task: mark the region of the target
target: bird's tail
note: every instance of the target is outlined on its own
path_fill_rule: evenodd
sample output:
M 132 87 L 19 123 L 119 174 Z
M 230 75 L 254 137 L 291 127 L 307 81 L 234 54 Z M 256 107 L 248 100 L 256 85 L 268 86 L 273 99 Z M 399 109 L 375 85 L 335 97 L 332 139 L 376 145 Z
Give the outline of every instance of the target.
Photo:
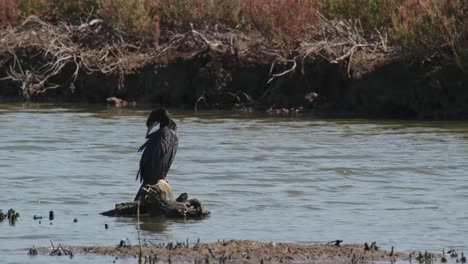
M 141 168 L 139 168 L 138 172 L 137 172 L 135 180 L 137 180 L 140 175 L 141 171 Z
M 144 199 L 147 193 L 143 188 L 144 186 L 144 184 L 142 184 L 137 193 L 134 200 L 135 201 L 141 200 L 140 201 Z

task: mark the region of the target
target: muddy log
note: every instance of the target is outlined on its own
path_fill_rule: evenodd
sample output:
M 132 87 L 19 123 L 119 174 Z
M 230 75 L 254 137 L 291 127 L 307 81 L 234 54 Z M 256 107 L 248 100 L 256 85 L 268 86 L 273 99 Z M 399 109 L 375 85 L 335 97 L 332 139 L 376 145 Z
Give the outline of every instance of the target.
M 172 190 L 169 184 L 164 180 L 160 180 L 157 184 L 149 186 L 144 190 L 147 191 L 147 196 L 144 200 L 140 202 L 140 214 L 154 216 L 163 216 L 173 218 L 203 218 L 211 214 L 209 211 L 203 210 L 201 203 L 198 199 L 188 199 L 187 193 L 183 193 L 175 200 L 173 200 Z M 116 204 L 114 209 L 101 213 L 102 215 L 109 216 L 128 216 L 132 217 L 137 215 L 138 202 L 136 201 Z

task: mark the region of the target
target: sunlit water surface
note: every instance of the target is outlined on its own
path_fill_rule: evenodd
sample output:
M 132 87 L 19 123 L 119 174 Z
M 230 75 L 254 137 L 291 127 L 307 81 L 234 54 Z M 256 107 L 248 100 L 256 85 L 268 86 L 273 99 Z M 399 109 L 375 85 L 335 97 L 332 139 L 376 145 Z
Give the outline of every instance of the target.
M 193 244 L 199 237 L 202 242 L 233 239 L 245 239 L 307 243 L 321 243 L 342 238 L 347 243 L 378 242 L 384 249 L 393 246 L 400 251 L 427 250 L 440 252 L 442 248 L 468 249 L 468 184 L 466 180 L 468 167 L 468 123 L 365 120 L 319 119 L 313 116 L 277 117 L 219 112 L 195 112 L 171 110 L 179 129 L 180 142 L 178 152 L 168 177 L 175 194 L 186 192 L 199 199 L 212 214 L 209 218 L 199 221 L 187 220 L 141 219 L 142 240 L 155 244 L 188 240 Z M 132 200 L 139 186 L 135 178 L 140 156 L 135 152 L 144 141 L 145 122 L 149 109 L 115 109 L 83 106 L 28 105 L 0 105 L 0 207 L 4 212 L 12 207 L 20 213 L 19 221 L 13 227 L 6 221 L 0 223 L 0 257 L 2 263 L 135 263 L 136 259 L 116 259 L 112 257 L 76 256 L 71 260 L 65 257 L 27 256 L 29 247 L 49 247 L 51 242 L 65 246 L 114 245 L 127 238 L 133 244 L 137 243 L 136 219 L 104 217 L 98 213 L 114 208 L 115 203 Z M 55 211 L 55 221 L 48 221 L 49 210 Z M 43 216 L 42 220 L 33 220 L 34 215 Z

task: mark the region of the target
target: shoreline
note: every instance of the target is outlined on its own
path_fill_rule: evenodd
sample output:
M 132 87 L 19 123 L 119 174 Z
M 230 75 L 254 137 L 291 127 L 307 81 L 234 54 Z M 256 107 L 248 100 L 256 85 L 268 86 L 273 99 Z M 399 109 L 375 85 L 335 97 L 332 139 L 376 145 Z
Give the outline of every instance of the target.
M 417 64 L 406 62 L 390 43 L 385 43 L 374 35 L 367 36 L 364 32 L 355 32 L 348 24 L 322 19 L 321 25 L 328 33 L 326 42 L 318 40 L 301 41 L 291 50 L 276 50 L 273 42 L 256 33 L 229 28 L 215 28 L 193 29 L 180 33 L 175 32 L 162 35 L 159 46 L 146 46 L 99 20 L 95 20 L 79 25 L 51 24 L 33 16 L 14 29 L 0 29 L 0 40 L 8 44 L 0 49 L 0 97 L 9 101 L 110 103 L 120 108 L 137 104 L 177 106 L 194 109 L 236 109 L 244 112 L 265 111 L 272 114 L 309 113 L 320 115 L 341 115 L 359 117 L 395 118 L 426 120 L 468 120 L 468 76 L 453 65 L 444 65 L 436 58 Z
M 192 246 L 183 243 L 172 243 L 141 247 L 143 263 L 152 263 L 161 262 L 165 263 L 178 262 L 211 263 L 326 263 L 359 263 L 386 262 L 392 263 L 396 261 L 419 261 L 421 253 L 423 261 L 439 261 L 442 255 L 423 252 L 406 253 L 386 250 L 371 246 L 366 249 L 364 244 L 345 244 L 337 246 L 333 243 L 321 244 L 308 244 L 273 242 L 262 242 L 250 240 L 231 240 L 211 243 L 197 243 Z M 128 246 L 122 243 L 120 245 L 110 247 L 102 246 L 80 247 L 65 247 L 65 250 L 69 250 L 75 254 L 90 254 L 106 256 L 139 258 L 140 246 Z M 37 249 L 42 253 L 46 253 L 44 249 Z

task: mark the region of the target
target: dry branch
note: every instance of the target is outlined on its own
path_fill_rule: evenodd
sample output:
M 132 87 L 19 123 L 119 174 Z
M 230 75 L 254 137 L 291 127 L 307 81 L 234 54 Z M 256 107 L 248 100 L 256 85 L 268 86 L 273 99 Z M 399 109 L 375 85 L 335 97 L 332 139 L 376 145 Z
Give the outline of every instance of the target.
M 307 41 L 302 43 L 301 47 L 296 51 L 304 58 L 314 59 L 320 57 L 325 59 L 332 63 L 342 63 L 348 65 L 348 74 L 350 74 L 352 58 L 356 53 L 360 53 L 365 60 L 372 60 L 378 54 L 388 53 L 393 51 L 388 45 L 388 37 L 381 34 L 380 31 L 376 30 L 377 34 L 369 34 L 364 31 L 359 20 L 353 21 L 333 21 L 329 20 L 319 13 L 320 22 L 319 27 L 321 32 L 315 36 L 313 41 Z
M 272 81 L 277 77 L 279 77 L 287 74 L 295 70 L 297 66 L 297 61 L 296 63 L 297 56 L 292 60 L 291 60 L 287 62 L 292 62 L 293 64 L 290 68 L 285 71 L 276 74 L 272 74 L 273 68 L 273 63 L 270 72 L 271 78 L 267 81 L 268 85 Z
M 319 14 L 320 21 L 316 29 L 298 41 L 297 47 L 284 46 L 256 32 L 245 32 L 235 29 L 227 29 L 220 26 L 215 29 L 191 29 L 184 33 L 168 32 L 162 37 L 158 46 L 148 46 L 113 28 L 98 19 L 80 25 L 58 24 L 50 24 L 35 16 L 28 17 L 19 27 L 0 29 L 0 71 L 6 74 L 0 80 L 10 80 L 18 83 L 24 97 L 29 100 L 36 95 L 60 87 L 74 87 L 74 83 L 82 73 L 94 73 L 117 76 L 119 81 L 118 86 L 122 89 L 126 75 L 135 73 L 148 64 L 168 63 L 179 58 L 190 59 L 211 52 L 211 56 L 235 56 L 239 63 L 271 64 L 269 84 L 276 78 L 282 77 L 295 71 L 299 62 L 324 59 L 332 63 L 338 63 L 346 65 L 350 74 L 353 66 L 361 60 L 370 61 L 376 56 L 394 51 L 388 44 L 388 37 L 377 30 L 371 34 L 364 32 L 359 21 L 338 21 L 330 20 Z M 54 83 L 66 70 L 69 77 L 67 81 L 60 77 L 61 83 Z M 283 68 L 281 72 L 274 72 L 275 68 Z
M 89 73 L 98 72 L 104 74 L 120 74 L 129 73 L 150 59 L 137 46 L 126 42 L 123 34 L 104 28 L 101 21 L 95 20 L 79 26 L 75 26 L 63 24 L 53 25 L 45 22 L 35 16 L 31 16 L 15 29 L 11 28 L 0 31 L 0 38 L 3 45 L 0 45 L 0 55 L 4 56 L 4 61 L 10 65 L 3 80 L 11 80 L 19 83 L 24 97 L 28 100 L 33 96 L 64 85 L 54 84 L 50 82 L 52 78 L 61 74 L 67 65 L 72 65 L 73 71 L 68 85 L 73 85 L 82 70 Z M 111 34 L 111 38 L 106 37 Z M 31 56 L 32 51 L 35 55 Z

